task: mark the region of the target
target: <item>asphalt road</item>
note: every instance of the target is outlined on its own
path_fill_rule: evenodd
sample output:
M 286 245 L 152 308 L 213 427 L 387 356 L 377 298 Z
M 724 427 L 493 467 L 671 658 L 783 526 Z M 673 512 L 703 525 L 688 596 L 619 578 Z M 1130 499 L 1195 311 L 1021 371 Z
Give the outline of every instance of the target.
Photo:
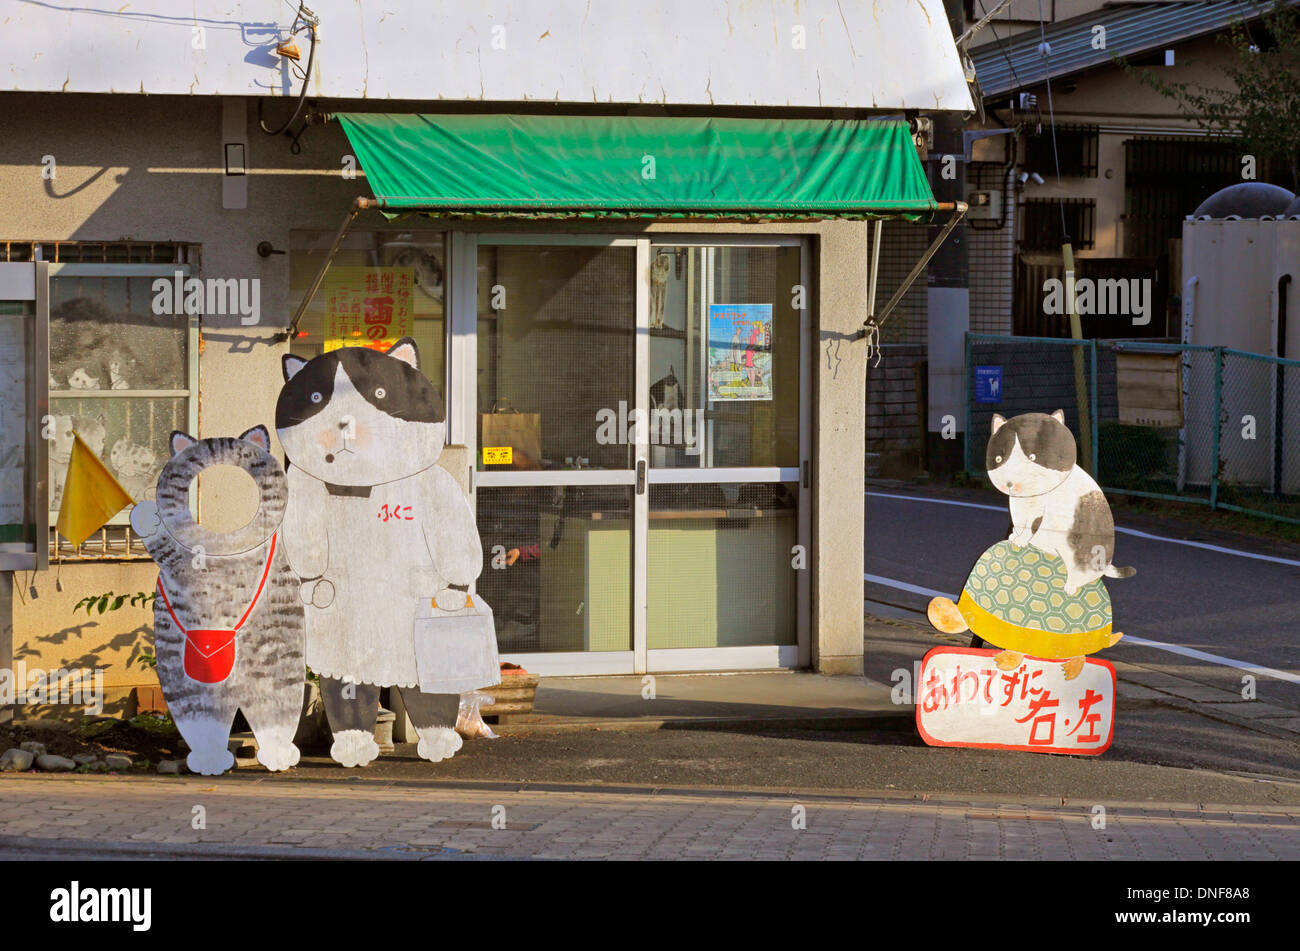
M 1135 578 L 1105 581 L 1113 603 L 1115 628 L 1130 636 L 1196 649 L 1253 665 L 1300 675 L 1300 547 L 1228 533 L 1190 523 L 1118 514 L 1118 528 L 1140 531 L 1159 539 L 1117 532 L 1115 564 L 1135 566 Z M 999 499 L 991 493 L 937 492 L 929 496 L 913 489 L 870 489 L 866 499 L 866 574 L 947 593 L 955 599 L 978 556 L 997 540 L 1007 537 L 1010 521 L 1006 510 L 985 508 Z M 1126 639 L 1104 653 L 1108 659 L 1140 664 L 1223 689 L 1241 692 L 1246 670 L 1136 644 Z M 1256 674 L 1257 700 L 1300 711 L 1300 684 Z M 866 598 L 922 610 L 930 596 L 867 580 Z M 1179 544 L 1180 540 L 1235 550 L 1236 554 Z

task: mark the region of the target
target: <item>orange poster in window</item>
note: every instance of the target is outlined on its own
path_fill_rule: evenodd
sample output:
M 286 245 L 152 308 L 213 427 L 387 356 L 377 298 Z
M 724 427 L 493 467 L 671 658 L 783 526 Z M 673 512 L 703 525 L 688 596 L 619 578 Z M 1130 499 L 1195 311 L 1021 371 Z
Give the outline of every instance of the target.
M 332 267 L 326 274 L 322 289 L 326 309 L 324 351 L 330 351 L 346 346 L 363 346 L 382 351 L 389 350 L 399 339 L 413 335 L 413 313 L 412 298 L 414 271 L 409 268 Z

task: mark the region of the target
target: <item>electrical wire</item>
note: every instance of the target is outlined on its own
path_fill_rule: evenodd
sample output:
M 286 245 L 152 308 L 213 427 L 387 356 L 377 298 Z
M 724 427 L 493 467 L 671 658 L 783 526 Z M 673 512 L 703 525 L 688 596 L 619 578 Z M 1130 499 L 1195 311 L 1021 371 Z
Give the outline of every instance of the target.
M 316 25 L 304 16 L 305 3 L 300 2 L 293 22 L 290 28 L 291 37 L 306 29 L 309 35 L 309 55 L 305 71 L 301 74 L 302 88 L 294 111 L 288 120 L 277 129 L 270 129 L 264 119 L 265 96 L 258 99 L 258 125 L 262 132 L 268 135 L 277 136 L 286 132 L 300 116 L 307 96 L 308 82 L 314 60 L 316 40 Z M 297 139 L 301 134 L 301 129 L 293 141 L 297 146 Z
M 988 28 L 995 42 L 1006 61 L 1014 81 L 1016 90 L 1023 90 L 1025 86 L 1016 72 L 1013 62 L 1008 52 L 997 33 L 992 21 L 989 21 Z M 982 13 L 987 17 L 987 11 L 982 0 L 978 0 L 979 5 Z
M 1057 196 L 1061 227 L 1062 245 L 1071 243 L 1067 228 L 1064 209 L 1064 197 L 1058 191 L 1062 187 L 1058 149 L 1051 84 L 1050 63 L 1045 71 L 1045 78 L 1049 109 L 1049 119 L 1058 192 Z M 1045 21 L 1043 17 L 1042 0 L 1038 0 L 1040 35 L 1041 44 L 1048 47 L 1045 31 Z

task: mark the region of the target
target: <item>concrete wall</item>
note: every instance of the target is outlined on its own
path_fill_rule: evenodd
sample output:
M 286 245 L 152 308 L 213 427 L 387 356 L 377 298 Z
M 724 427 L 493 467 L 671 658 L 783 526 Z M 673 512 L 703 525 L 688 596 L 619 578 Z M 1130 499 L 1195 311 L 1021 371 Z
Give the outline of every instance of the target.
M 287 138 L 272 139 L 257 131 L 248 112 L 249 165 L 247 209 L 222 209 L 222 103 L 217 99 L 0 93 L 0 240 L 175 241 L 199 244 L 204 277 L 261 279 L 262 323 L 244 328 L 235 317 L 204 318 L 201 338 L 199 436 L 237 434 L 260 422 L 272 429 L 285 345 L 273 339 L 292 313 L 287 256 L 258 257 L 255 247 L 262 240 L 287 250 L 290 229 L 335 230 L 355 196 L 369 193 L 363 179 L 345 181 L 337 171 L 350 148 L 337 124 L 311 130 L 302 138 L 302 154 L 290 155 Z M 814 368 L 813 658 L 819 669 L 854 674 L 862 669 L 862 633 L 864 345 L 851 339 L 866 311 L 866 224 L 860 221 L 747 226 L 754 231 L 815 235 L 813 268 L 816 341 Z M 147 612 L 125 610 L 89 618 L 71 615 L 70 605 L 91 591 L 150 591 L 157 573 L 150 562 L 64 565 L 60 573 L 12 576 L 14 652 L 32 666 L 105 666 L 110 700 L 124 709 L 132 686 L 153 684 L 153 677 L 132 661 L 147 642 Z M 569 222 L 541 225 L 500 222 L 479 229 L 587 232 L 738 232 L 735 224 L 649 225 L 633 222 Z M 227 492 L 217 479 L 204 484 L 199 513 L 222 505 Z M 463 478 L 470 460 L 449 448 L 442 464 Z M 54 155 L 58 177 L 49 182 L 40 175 L 43 155 Z M 356 227 L 396 227 L 369 212 Z M 8 662 L 0 639 L 0 667 Z

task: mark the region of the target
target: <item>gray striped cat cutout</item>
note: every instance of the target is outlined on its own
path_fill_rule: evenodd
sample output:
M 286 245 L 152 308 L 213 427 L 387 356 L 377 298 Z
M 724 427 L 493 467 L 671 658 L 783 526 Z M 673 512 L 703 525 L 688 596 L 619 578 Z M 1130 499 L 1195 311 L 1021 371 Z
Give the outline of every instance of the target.
M 258 742 L 258 760 L 270 771 L 286 770 L 299 762 L 299 750 L 293 742 L 303 702 L 304 663 L 304 609 L 299 597 L 299 581 L 290 568 L 278 535 L 287 505 L 287 479 L 283 468 L 271 454 L 268 429 L 258 425 L 237 438 L 223 437 L 200 439 L 176 431 L 171 438 L 172 456 L 160 473 L 155 501 L 141 501 L 131 510 L 131 525 L 159 567 L 154 626 L 158 676 L 174 722 L 190 749 L 186 764 L 195 774 L 218 775 L 235 765 L 227 745 L 236 710 L 242 711 Z M 188 488 L 198 473 L 217 465 L 234 465 L 252 476 L 260 498 L 256 514 L 246 526 L 229 533 L 214 533 L 195 522 L 189 507 Z

